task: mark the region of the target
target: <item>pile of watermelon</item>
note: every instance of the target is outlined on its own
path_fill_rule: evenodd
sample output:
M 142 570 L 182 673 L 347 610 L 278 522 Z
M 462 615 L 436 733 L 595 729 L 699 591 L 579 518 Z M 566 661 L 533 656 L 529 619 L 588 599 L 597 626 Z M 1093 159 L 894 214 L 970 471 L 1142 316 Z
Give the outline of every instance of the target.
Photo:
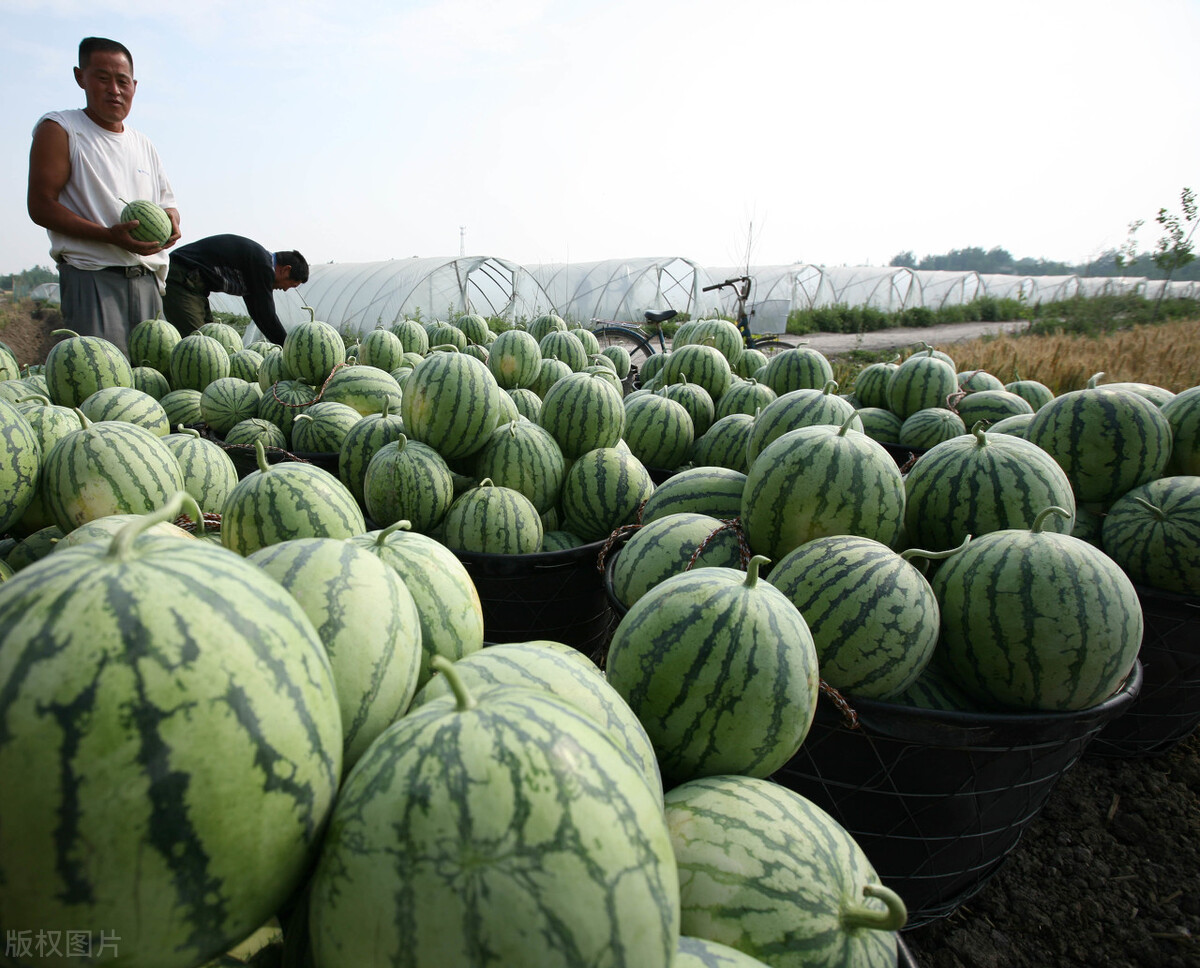
M 6 926 L 81 928 L 124 964 L 204 965 L 268 922 L 282 926 L 286 956 L 317 965 L 894 965 L 905 910 L 851 837 L 821 809 L 770 779 L 804 744 L 822 681 L 847 697 L 970 711 L 1086 709 L 1118 690 L 1135 662 L 1143 626 L 1135 583 L 1200 598 L 1200 392 L 1101 383 L 1057 397 L 963 372 L 930 349 L 864 370 L 851 393 L 839 394 L 828 359 L 805 347 L 762 356 L 722 319 L 685 323 L 671 352 L 650 357 L 630 392 L 628 357 L 551 314 L 497 334 L 481 315 L 446 322 L 402 320 L 353 340 L 316 318 L 293 328 L 283 346 L 243 341 L 226 323 L 181 338 L 160 319 L 135 328 L 128 358 L 102 340 L 63 333 L 40 372 L 26 372 L 0 347 L 0 782 L 0 906 Z M 555 641 L 490 645 L 463 553 L 533 556 L 603 542 L 621 611 L 603 668 Z M 939 428 L 906 474 L 883 444 L 874 410 L 906 422 L 932 409 Z M 1009 396 L 1027 405 L 1029 421 L 1007 422 Z

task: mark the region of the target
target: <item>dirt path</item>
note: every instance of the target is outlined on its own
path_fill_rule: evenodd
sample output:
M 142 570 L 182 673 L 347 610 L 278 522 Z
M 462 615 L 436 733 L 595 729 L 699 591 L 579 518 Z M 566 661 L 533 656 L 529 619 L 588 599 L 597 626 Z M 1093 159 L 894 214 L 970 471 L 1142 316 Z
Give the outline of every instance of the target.
M 848 352 L 859 349 L 863 350 L 900 349 L 924 341 L 933 344 L 946 344 L 1004 332 L 1015 332 L 1028 326 L 1027 320 L 988 323 L 974 322 L 941 325 L 933 327 L 889 329 L 861 334 L 815 333 L 800 337 L 788 337 L 790 342 L 800 342 L 827 355 Z

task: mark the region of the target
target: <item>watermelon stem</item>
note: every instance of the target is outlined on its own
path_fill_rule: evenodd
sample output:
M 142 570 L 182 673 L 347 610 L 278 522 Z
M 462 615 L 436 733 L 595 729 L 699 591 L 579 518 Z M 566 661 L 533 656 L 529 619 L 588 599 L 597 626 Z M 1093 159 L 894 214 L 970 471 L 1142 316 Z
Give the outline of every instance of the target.
M 762 565 L 769 564 L 771 559 L 762 555 L 755 555 L 750 560 L 747 567 L 747 576 L 743 584 L 745 587 L 750 588 L 756 586 L 759 576 L 759 572 Z
M 1070 511 L 1058 506 L 1051 506 L 1044 509 L 1036 516 L 1032 527 L 1031 532 L 1036 534 L 1041 532 L 1046 519 L 1050 514 L 1055 513 L 1064 518 L 1069 520 L 1072 516 Z
M 434 671 L 442 673 L 453 692 L 457 703 L 457 711 L 466 712 L 476 706 L 476 701 L 467 688 L 461 677 L 454 668 L 453 662 L 441 655 L 435 655 L 431 661 L 431 666 Z
M 1167 516 L 1164 510 L 1156 505 L 1139 496 L 1135 496 L 1131 499 L 1155 517 L 1158 522 L 1167 521 Z
M 265 473 L 270 470 L 270 465 L 267 459 L 264 446 L 262 442 L 261 438 L 255 438 L 255 453 L 256 461 L 259 471 Z
M 912 548 L 900 552 L 900 557 L 909 562 L 911 556 L 918 556 L 932 560 L 942 560 L 958 553 L 966 548 L 971 540 L 972 536 L 968 535 L 958 547 L 941 551 L 934 551 Z
M 840 918 L 842 925 L 849 930 L 862 929 L 889 931 L 898 931 L 906 924 L 908 916 L 906 905 L 900 896 L 890 889 L 881 884 L 866 884 L 863 889 L 863 896 L 880 899 L 886 907 L 882 912 L 878 908 L 855 904 L 845 906 L 841 909 Z
M 403 530 L 407 531 L 411 530 L 411 522 L 406 519 L 401 519 L 391 524 L 380 531 L 376 540 L 376 545 L 381 548 L 386 542 L 388 537 L 397 530 Z
M 126 561 L 131 555 L 132 545 L 138 536 L 158 523 L 174 521 L 179 515 L 186 499 L 190 501 L 199 518 L 203 517 L 194 501 L 185 491 L 178 491 L 161 507 L 154 511 L 139 517 L 120 529 L 112 539 L 106 558 Z

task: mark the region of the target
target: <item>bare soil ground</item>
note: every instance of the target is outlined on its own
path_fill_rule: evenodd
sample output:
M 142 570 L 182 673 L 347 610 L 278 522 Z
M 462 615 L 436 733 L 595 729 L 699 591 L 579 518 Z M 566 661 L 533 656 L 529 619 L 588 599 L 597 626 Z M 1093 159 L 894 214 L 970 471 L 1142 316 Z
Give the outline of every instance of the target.
M 53 330 L 62 327 L 62 319 L 56 307 L 27 308 L 32 304 L 25 303 L 15 306 L 3 302 L 0 296 L 0 340 L 10 347 L 21 366 L 44 363 L 46 355 L 58 338 L 50 335 Z

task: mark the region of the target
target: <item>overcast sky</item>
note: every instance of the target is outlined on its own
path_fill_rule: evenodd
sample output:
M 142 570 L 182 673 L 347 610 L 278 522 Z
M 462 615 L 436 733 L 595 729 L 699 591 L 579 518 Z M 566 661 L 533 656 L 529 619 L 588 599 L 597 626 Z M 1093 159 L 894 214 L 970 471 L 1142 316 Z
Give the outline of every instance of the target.
M 49 264 L 47 237 L 25 213 L 28 150 L 33 124 L 44 111 L 84 106 L 71 72 L 82 36 L 107 35 L 132 49 L 139 85 L 129 122 L 156 143 L 179 200 L 184 241 L 227 231 L 247 235 L 273 249 L 298 248 L 314 263 L 482 253 L 526 264 L 649 256 L 682 256 L 712 266 L 751 263 L 883 264 L 903 249 L 923 255 L 971 245 L 1004 247 L 1017 256 L 1081 262 L 1124 242 L 1128 222 L 1177 204 L 1182 186 L 1200 189 L 1200 0 L 1010 0 L 1006 3 L 838 0 L 524 0 L 145 2 L 138 0 L 0 0 L 0 226 L 0 273 Z

